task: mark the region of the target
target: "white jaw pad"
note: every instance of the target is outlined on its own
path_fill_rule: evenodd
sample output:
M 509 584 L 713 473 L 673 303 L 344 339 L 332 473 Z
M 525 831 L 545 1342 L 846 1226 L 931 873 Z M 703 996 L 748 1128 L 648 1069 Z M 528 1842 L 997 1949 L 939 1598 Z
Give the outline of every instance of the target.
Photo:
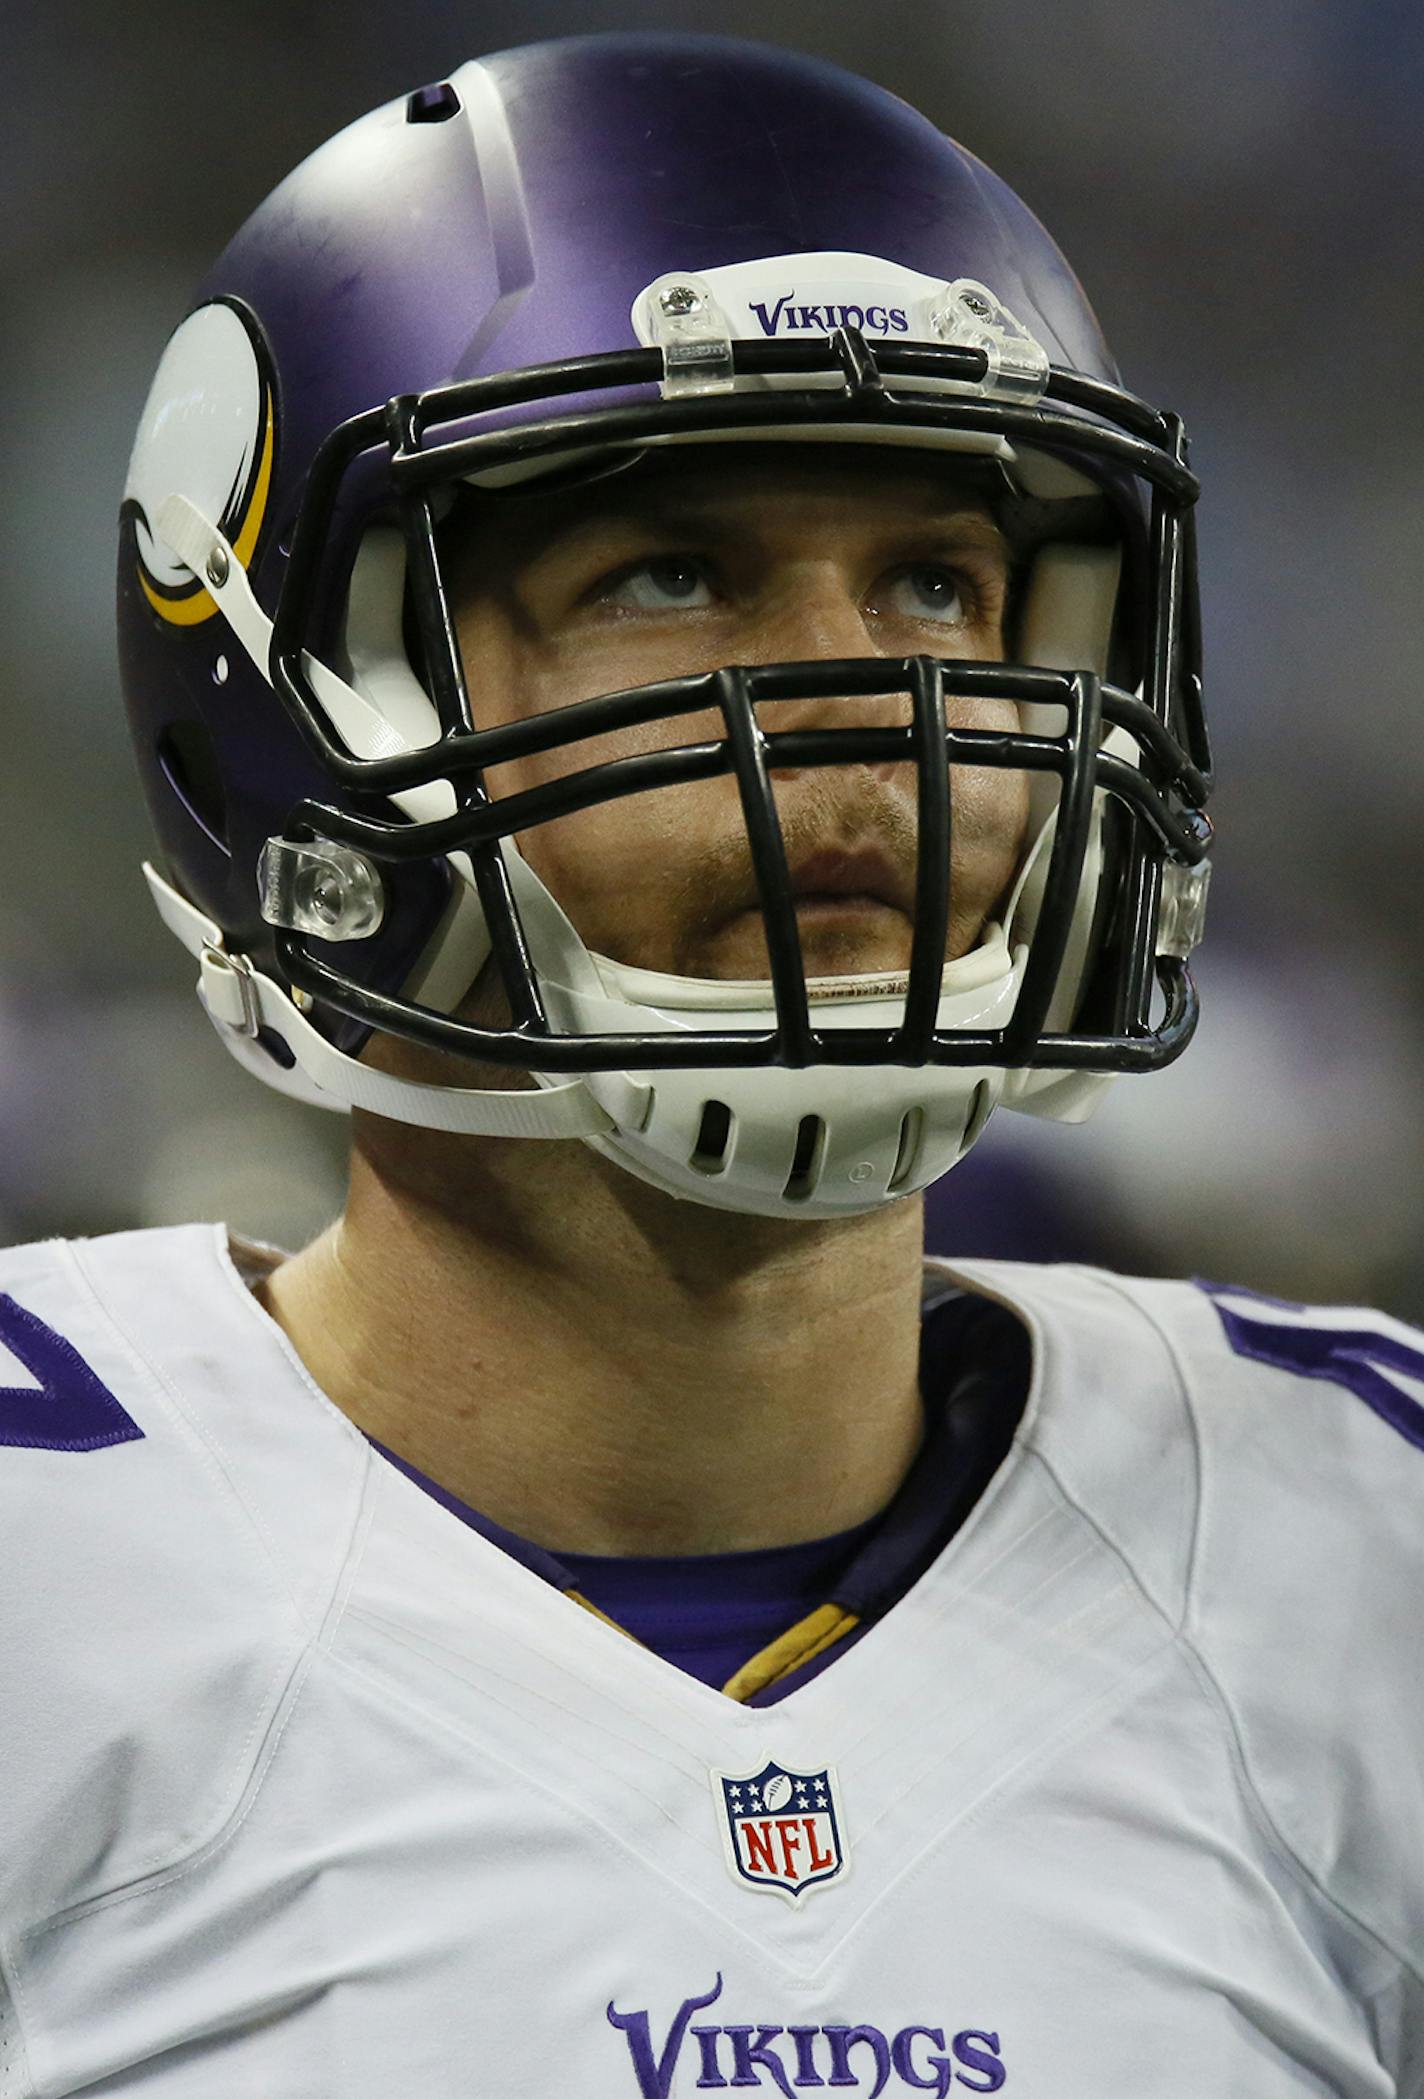
M 634 1007 L 692 1013 L 745 1015 L 747 1025 L 763 1025 L 776 1009 L 771 980 L 697 979 L 645 970 L 594 955 L 604 995 Z M 808 1002 L 815 1007 L 845 1007 L 844 1013 L 817 1014 L 816 1025 L 867 1025 L 866 1003 L 904 999 L 909 973 L 879 973 L 807 979 Z M 949 998 L 982 990 L 1009 971 L 1012 962 L 1001 927 L 990 923 L 976 948 L 944 966 L 941 997 Z

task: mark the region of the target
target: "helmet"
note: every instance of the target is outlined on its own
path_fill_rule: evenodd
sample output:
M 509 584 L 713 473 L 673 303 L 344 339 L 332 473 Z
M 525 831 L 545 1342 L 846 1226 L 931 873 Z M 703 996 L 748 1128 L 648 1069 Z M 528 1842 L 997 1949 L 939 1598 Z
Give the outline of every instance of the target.
M 139 427 L 123 503 L 118 596 L 123 688 L 163 865 L 147 874 L 160 914 L 199 962 L 199 996 L 230 1049 L 268 1083 L 305 1099 L 453 1131 L 577 1137 L 670 1194 L 745 1213 L 801 1218 L 859 1213 L 927 1186 L 966 1152 L 996 1103 L 1077 1120 L 1112 1073 L 1164 1066 L 1190 1039 L 1198 1010 L 1187 961 L 1200 929 L 1209 839 L 1190 474 L 1181 423 L 1124 392 L 1088 304 L 1060 253 L 1022 202 L 984 166 L 893 96 L 824 62 L 717 37 L 614 34 L 546 42 L 480 60 L 356 122 L 299 166 L 238 232 L 165 349 Z M 659 446 L 772 440 L 912 447 L 979 461 L 1025 529 L 1011 662 L 919 658 L 729 665 L 490 727 L 465 682 L 442 565 L 442 519 L 456 500 L 496 505 L 531 478 L 587 476 Z M 724 774 L 736 783 L 765 927 L 770 977 L 734 982 L 659 974 L 591 950 L 516 840 L 574 808 Z M 771 769 L 889 762 L 917 768 L 918 854 L 912 951 L 903 974 L 806 977 Z M 945 962 L 954 778 L 980 766 L 1028 776 L 1029 843 L 1009 896 L 970 952 Z M 394 1035 L 501 1068 L 501 1084 L 441 1085 L 380 1068 L 361 1054 L 373 1035 Z M 501 798 L 485 775 L 516 757 L 573 753 L 558 780 Z M 581 766 L 580 743 L 640 723 L 661 730 L 658 749 Z M 975 694 L 1013 702 L 1015 732 L 955 727 L 946 709 Z M 909 697 L 902 726 L 834 720 L 836 705 L 884 693 Z M 501 1026 L 456 1010 L 483 970 L 503 989 Z M 777 728 L 806 699 L 824 701 L 819 728 Z

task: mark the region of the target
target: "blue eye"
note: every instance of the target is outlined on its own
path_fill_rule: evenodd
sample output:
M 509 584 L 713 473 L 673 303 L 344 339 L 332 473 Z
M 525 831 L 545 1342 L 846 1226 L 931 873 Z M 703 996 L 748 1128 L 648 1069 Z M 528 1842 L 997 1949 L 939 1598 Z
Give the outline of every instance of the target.
M 934 564 L 918 564 L 902 570 L 893 582 L 890 595 L 896 611 L 909 618 L 939 622 L 948 625 L 963 625 L 969 620 L 971 609 L 967 602 L 961 578 L 952 571 Z
M 627 571 L 607 593 L 609 602 L 647 611 L 700 608 L 713 603 L 712 589 L 700 564 L 689 559 L 669 557 L 646 561 Z

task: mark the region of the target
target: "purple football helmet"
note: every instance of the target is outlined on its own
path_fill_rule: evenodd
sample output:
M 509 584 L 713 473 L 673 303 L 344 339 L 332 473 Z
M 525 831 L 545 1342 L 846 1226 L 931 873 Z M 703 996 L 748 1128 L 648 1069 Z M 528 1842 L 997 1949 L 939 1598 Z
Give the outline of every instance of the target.
M 1183 1049 L 1197 1020 L 1188 959 L 1200 930 L 1207 867 L 1209 759 L 1201 708 L 1191 476 L 1180 422 L 1125 393 L 1078 282 L 1036 218 L 990 171 L 891 94 L 817 60 L 723 38 L 652 34 L 572 38 L 493 55 L 358 121 L 299 166 L 238 232 L 165 349 L 139 428 L 123 508 L 118 597 L 123 687 L 163 866 L 147 872 L 158 909 L 199 962 L 201 999 L 232 1051 L 268 1082 L 306 1099 L 456 1131 L 580 1137 L 657 1187 L 718 1207 L 790 1218 L 854 1213 L 925 1187 L 965 1152 L 997 1103 L 1076 1120 L 1112 1073 L 1160 1068 Z M 441 558 L 442 524 L 454 502 L 492 506 L 672 444 L 764 441 L 895 446 L 984 472 L 1025 545 L 1007 663 L 922 656 L 726 666 L 491 726 L 461 661 Z M 589 949 L 515 841 L 572 809 L 728 774 L 737 788 L 765 927 L 770 977 L 731 985 L 634 969 Z M 910 967 L 900 976 L 807 978 L 771 769 L 889 762 L 917 769 L 918 858 Z M 1028 776 L 1028 847 L 1010 895 L 971 953 L 946 962 L 955 773 L 982 766 Z M 661 746 L 499 797 L 486 772 L 637 724 L 662 727 Z M 376 1069 L 360 1053 L 376 1031 L 528 1074 L 522 1084 L 444 1086 Z M 777 728 L 779 702 L 907 696 L 904 725 Z M 1017 732 L 954 727 L 945 710 L 958 695 L 1012 701 Z M 458 1010 L 484 971 L 501 989 L 507 1020 L 481 1025 Z

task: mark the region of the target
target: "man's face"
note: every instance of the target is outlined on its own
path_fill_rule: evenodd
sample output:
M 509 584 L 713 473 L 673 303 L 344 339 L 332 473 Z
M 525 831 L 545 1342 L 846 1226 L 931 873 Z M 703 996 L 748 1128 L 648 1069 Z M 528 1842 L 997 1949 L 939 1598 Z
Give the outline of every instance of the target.
M 1008 548 L 965 469 L 872 451 L 737 444 L 670 450 L 583 489 L 483 498 L 447 534 L 447 573 L 476 722 L 482 728 L 539 715 L 583 699 L 684 674 L 793 660 L 920 655 L 990 660 L 1002 657 L 1009 574 Z M 736 782 L 728 775 L 617 799 L 520 833 L 518 846 L 592 950 L 645 969 L 720 980 L 767 977 L 767 945 Z M 916 853 L 916 768 L 911 762 L 776 770 L 771 777 L 790 864 L 805 967 L 811 977 L 906 969 L 910 957 Z M 970 949 L 1016 873 L 1024 843 L 1028 789 L 1021 773 L 957 766 L 953 778 L 952 870 L 947 960 Z M 608 735 L 490 771 L 486 783 L 496 799 L 620 756 L 719 738 L 722 719 L 711 710 Z M 909 697 L 891 696 L 761 704 L 763 730 L 907 724 Z M 1013 730 L 1011 702 L 952 700 L 955 725 Z

